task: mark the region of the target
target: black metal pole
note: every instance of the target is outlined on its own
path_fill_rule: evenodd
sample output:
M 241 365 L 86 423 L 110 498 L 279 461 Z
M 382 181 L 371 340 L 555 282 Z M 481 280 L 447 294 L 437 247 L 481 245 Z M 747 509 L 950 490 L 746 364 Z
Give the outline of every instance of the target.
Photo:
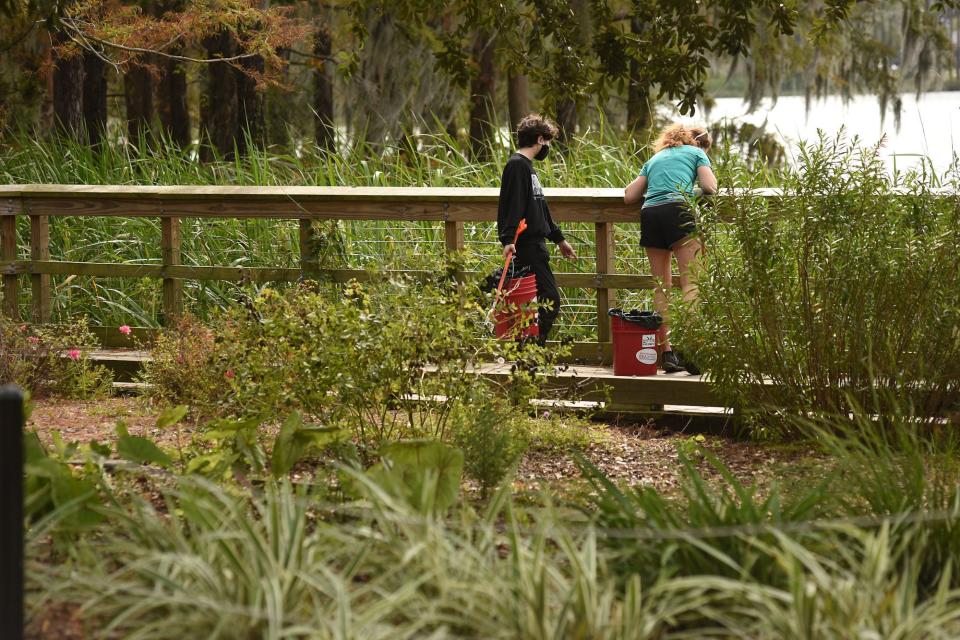
M 23 478 L 23 429 L 24 425 L 23 394 L 19 389 L 11 385 L 0 387 L 0 520 L 0 595 L 0 637 L 12 640 L 21 640 L 23 636 L 24 612 L 24 583 Z

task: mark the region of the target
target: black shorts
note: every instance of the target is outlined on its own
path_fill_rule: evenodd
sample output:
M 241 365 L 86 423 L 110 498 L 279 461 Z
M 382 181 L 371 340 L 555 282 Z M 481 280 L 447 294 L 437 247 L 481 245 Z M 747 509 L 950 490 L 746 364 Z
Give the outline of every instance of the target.
M 665 249 L 669 249 L 677 242 L 697 232 L 695 217 L 685 202 L 668 202 L 663 204 L 646 207 L 641 209 L 641 235 L 640 244 L 645 247 Z

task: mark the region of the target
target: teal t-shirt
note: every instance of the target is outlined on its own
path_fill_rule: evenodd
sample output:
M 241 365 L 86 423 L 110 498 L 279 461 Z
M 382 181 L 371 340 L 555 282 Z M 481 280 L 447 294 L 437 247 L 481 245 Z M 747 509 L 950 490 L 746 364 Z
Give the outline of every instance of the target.
M 685 145 L 677 147 L 668 147 L 657 153 L 643 165 L 640 175 L 648 178 L 643 208 L 668 202 L 683 201 L 686 196 L 692 195 L 697 178 L 697 169 L 701 166 L 711 166 L 710 160 L 702 149 L 696 146 Z

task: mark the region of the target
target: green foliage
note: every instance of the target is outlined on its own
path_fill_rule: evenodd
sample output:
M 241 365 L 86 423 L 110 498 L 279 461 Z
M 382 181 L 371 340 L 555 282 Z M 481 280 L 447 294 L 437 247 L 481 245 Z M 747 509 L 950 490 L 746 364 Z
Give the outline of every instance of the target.
M 89 329 L 86 318 L 81 318 L 66 326 L 21 325 L 2 315 L 0 319 L 0 383 L 14 383 L 29 391 L 36 397 L 52 394 L 73 398 L 90 398 L 102 396 L 111 390 L 112 377 L 106 368 L 92 363 L 88 351 L 99 346 L 96 338 Z
M 700 299 L 696 308 L 678 308 L 677 343 L 692 352 L 729 404 L 751 410 L 846 413 L 853 398 L 875 413 L 886 414 L 890 408 L 878 390 L 908 391 L 912 401 L 928 415 L 947 412 L 958 396 L 960 373 L 960 255 L 955 251 L 960 235 L 956 198 L 933 191 L 940 184 L 931 176 L 888 177 L 876 149 L 863 149 L 840 138 L 802 149 L 799 169 L 784 176 L 783 197 L 773 200 L 746 195 L 728 197 L 702 220 L 708 245 L 707 262 L 699 278 Z M 789 432 L 789 424 L 767 420 L 756 427 Z M 730 216 L 731 222 L 719 224 L 720 216 Z
M 26 433 L 24 439 L 24 466 L 26 475 L 24 512 L 27 520 L 35 524 L 43 518 L 56 518 L 58 531 L 69 533 L 88 529 L 103 521 L 103 515 L 95 508 L 100 502 L 97 483 L 81 471 L 75 472 L 68 462 L 78 449 L 76 445 L 64 446 L 57 437 L 58 446 L 52 454 L 48 452 L 34 431 Z
M 191 316 L 187 315 L 178 319 L 173 326 L 160 332 L 150 350 L 151 359 L 144 363 L 140 379 L 148 384 L 147 395 L 160 403 L 178 402 L 187 406 L 200 418 L 214 414 L 218 411 L 217 403 L 226 384 L 226 369 L 215 358 L 214 332 Z
M 562 455 L 574 452 L 585 452 L 594 447 L 604 447 L 610 439 L 604 424 L 598 424 L 550 410 L 541 412 L 537 418 L 530 420 L 526 423 L 527 435 L 531 449 L 543 452 Z
M 117 453 L 123 458 L 137 464 L 153 464 L 167 468 L 171 468 L 173 463 L 169 455 L 164 452 L 151 440 L 143 437 L 130 435 L 125 424 L 121 422 L 116 426 L 117 436 Z
M 268 473 L 277 478 L 287 477 L 298 462 L 325 452 L 331 447 L 349 439 L 350 432 L 336 428 L 306 423 L 299 412 L 293 411 L 282 422 L 273 440 L 269 442 L 265 429 L 268 425 L 256 416 L 244 419 L 221 418 L 206 424 L 195 437 L 198 442 L 181 452 L 185 473 L 195 473 L 221 482 L 246 481 L 251 477 L 261 477 Z
M 196 473 L 219 481 L 231 481 L 236 475 L 245 478 L 249 473 L 261 474 L 267 467 L 268 457 L 260 437 L 261 421 L 257 418 L 250 418 L 243 420 L 221 418 L 208 424 L 198 438 L 206 443 L 205 452 L 190 458 L 186 466 L 186 473 Z
M 954 424 L 917 412 L 917 408 L 892 395 L 888 400 L 893 411 L 883 416 L 875 416 L 852 400 L 853 411 L 846 415 L 801 416 L 792 420 L 798 430 L 839 462 L 837 472 L 843 479 L 845 490 L 837 495 L 844 512 L 864 516 L 876 514 L 894 518 L 893 532 L 901 536 L 911 529 L 911 522 L 903 514 L 926 512 L 930 518 L 915 535 L 919 536 L 915 558 L 917 562 L 916 588 L 926 594 L 934 593 L 944 576 L 953 587 L 960 587 L 960 576 L 950 571 L 960 557 L 960 442 Z
M 705 449 L 700 449 L 703 458 L 721 478 L 720 486 L 712 486 L 681 451 L 683 500 L 674 502 L 649 487 L 620 489 L 585 458 L 580 458 L 579 466 L 596 491 L 588 498 L 585 512 L 593 514 L 598 525 L 607 529 L 635 532 L 635 536 L 612 537 L 606 541 L 619 561 L 616 566 L 624 575 L 639 574 L 645 583 L 666 576 L 716 575 L 740 580 L 753 579 L 780 587 L 782 576 L 777 560 L 764 550 L 764 544 L 775 543 L 775 526 L 800 522 L 831 513 L 834 497 L 825 485 L 809 487 L 801 495 L 784 497 L 775 485 L 762 496 L 757 486 L 746 486 L 714 455 Z M 700 539 L 698 533 L 704 533 L 708 538 Z
M 288 475 L 296 463 L 311 453 L 320 452 L 332 445 L 342 442 L 349 437 L 349 433 L 341 429 L 304 424 L 302 416 L 297 412 L 292 412 L 282 424 L 279 432 L 273 444 L 270 461 L 270 471 L 276 479 Z
M 408 437 L 427 436 L 445 440 L 450 412 L 482 382 L 472 373 L 472 365 L 493 350 L 513 348 L 495 343 L 480 324 L 481 310 L 464 287 L 448 282 L 416 284 L 404 279 L 373 287 L 352 283 L 343 288 L 306 284 L 285 295 L 267 288 L 248 307 L 229 310 L 215 325 L 207 340 L 209 349 L 199 365 L 186 371 L 204 377 L 209 371 L 224 372 L 221 383 L 186 388 L 187 398 L 202 406 L 218 405 L 220 413 L 263 421 L 274 415 L 299 411 L 323 425 L 352 431 L 362 459 L 369 464 L 382 443 Z M 517 382 L 511 386 L 518 398 L 527 398 L 540 384 L 528 373 L 521 381 L 519 373 Z M 147 379 L 176 379 L 175 367 L 167 367 L 171 354 L 165 354 L 158 370 L 148 368 Z M 164 397 L 181 402 L 178 383 L 164 387 Z
M 329 513 L 308 490 L 270 481 L 257 496 L 240 496 L 198 479 L 182 479 L 162 490 L 162 510 L 144 498 L 103 508 L 109 526 L 77 539 L 63 563 L 39 563 L 42 545 L 30 546 L 30 616 L 36 620 L 52 604 L 76 608 L 80 621 L 104 636 L 138 635 L 158 639 L 195 636 L 279 638 L 309 630 L 308 637 L 408 637 L 653 639 L 667 637 L 748 637 L 752 638 L 951 637 L 960 632 L 960 593 L 950 587 L 951 569 L 945 569 L 933 592 L 917 590 L 918 556 L 924 545 L 922 520 L 901 526 L 810 525 L 808 530 L 791 534 L 783 523 L 753 534 L 712 528 L 662 529 L 647 538 L 644 526 L 616 528 L 573 525 L 558 509 L 522 511 L 501 491 L 481 515 L 463 508 L 447 519 L 420 512 L 388 486 L 371 486 L 367 502 Z M 615 547 L 642 548 L 655 561 L 633 574 Z M 769 580 L 759 580 L 754 558 L 768 558 Z M 676 574 L 658 571 L 660 557 Z M 709 563 L 723 568 L 720 574 L 701 569 Z M 745 552 L 729 553 L 731 543 Z
M 400 500 L 419 513 L 442 513 L 455 504 L 458 498 L 464 465 L 464 452 L 436 440 L 409 440 L 387 443 L 380 450 L 380 461 L 367 471 L 366 475 L 375 486 Z
M 678 454 L 685 459 L 692 460 L 698 460 L 703 458 L 703 446 L 706 441 L 706 437 L 701 434 L 695 435 L 678 439 L 675 444 Z
M 157 419 L 156 425 L 158 429 L 163 430 L 176 425 L 186 417 L 188 410 L 187 406 L 180 405 L 163 411 Z
M 491 489 L 495 488 L 518 463 L 528 446 L 527 418 L 488 392 L 480 392 L 458 404 L 452 417 L 452 441 L 463 451 L 467 475 L 479 483 L 483 500 L 487 498 Z

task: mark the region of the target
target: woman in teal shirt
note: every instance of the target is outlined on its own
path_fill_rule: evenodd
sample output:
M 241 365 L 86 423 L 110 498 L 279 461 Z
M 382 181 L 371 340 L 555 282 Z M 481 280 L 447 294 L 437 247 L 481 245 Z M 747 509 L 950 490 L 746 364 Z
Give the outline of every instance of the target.
M 717 182 L 706 154 L 712 143 L 708 132 L 704 129 L 675 124 L 663 131 L 654 146 L 657 153 L 644 164 L 638 177 L 625 188 L 624 201 L 628 204 L 643 202 L 641 210 L 641 245 L 645 247 L 652 274 L 659 282 L 654 295 L 654 304 L 657 311 L 666 319 L 669 291 L 672 284 L 671 257 L 676 256 L 684 300 L 691 303 L 696 300 L 697 288 L 690 276 L 691 266 L 703 247 L 697 235 L 696 220 L 685 201 L 694 194 L 694 185 L 698 183 L 703 193 L 712 195 L 717 189 Z M 661 364 L 664 370 L 670 373 L 684 370 L 670 343 L 668 322 L 664 322 L 660 329 Z

